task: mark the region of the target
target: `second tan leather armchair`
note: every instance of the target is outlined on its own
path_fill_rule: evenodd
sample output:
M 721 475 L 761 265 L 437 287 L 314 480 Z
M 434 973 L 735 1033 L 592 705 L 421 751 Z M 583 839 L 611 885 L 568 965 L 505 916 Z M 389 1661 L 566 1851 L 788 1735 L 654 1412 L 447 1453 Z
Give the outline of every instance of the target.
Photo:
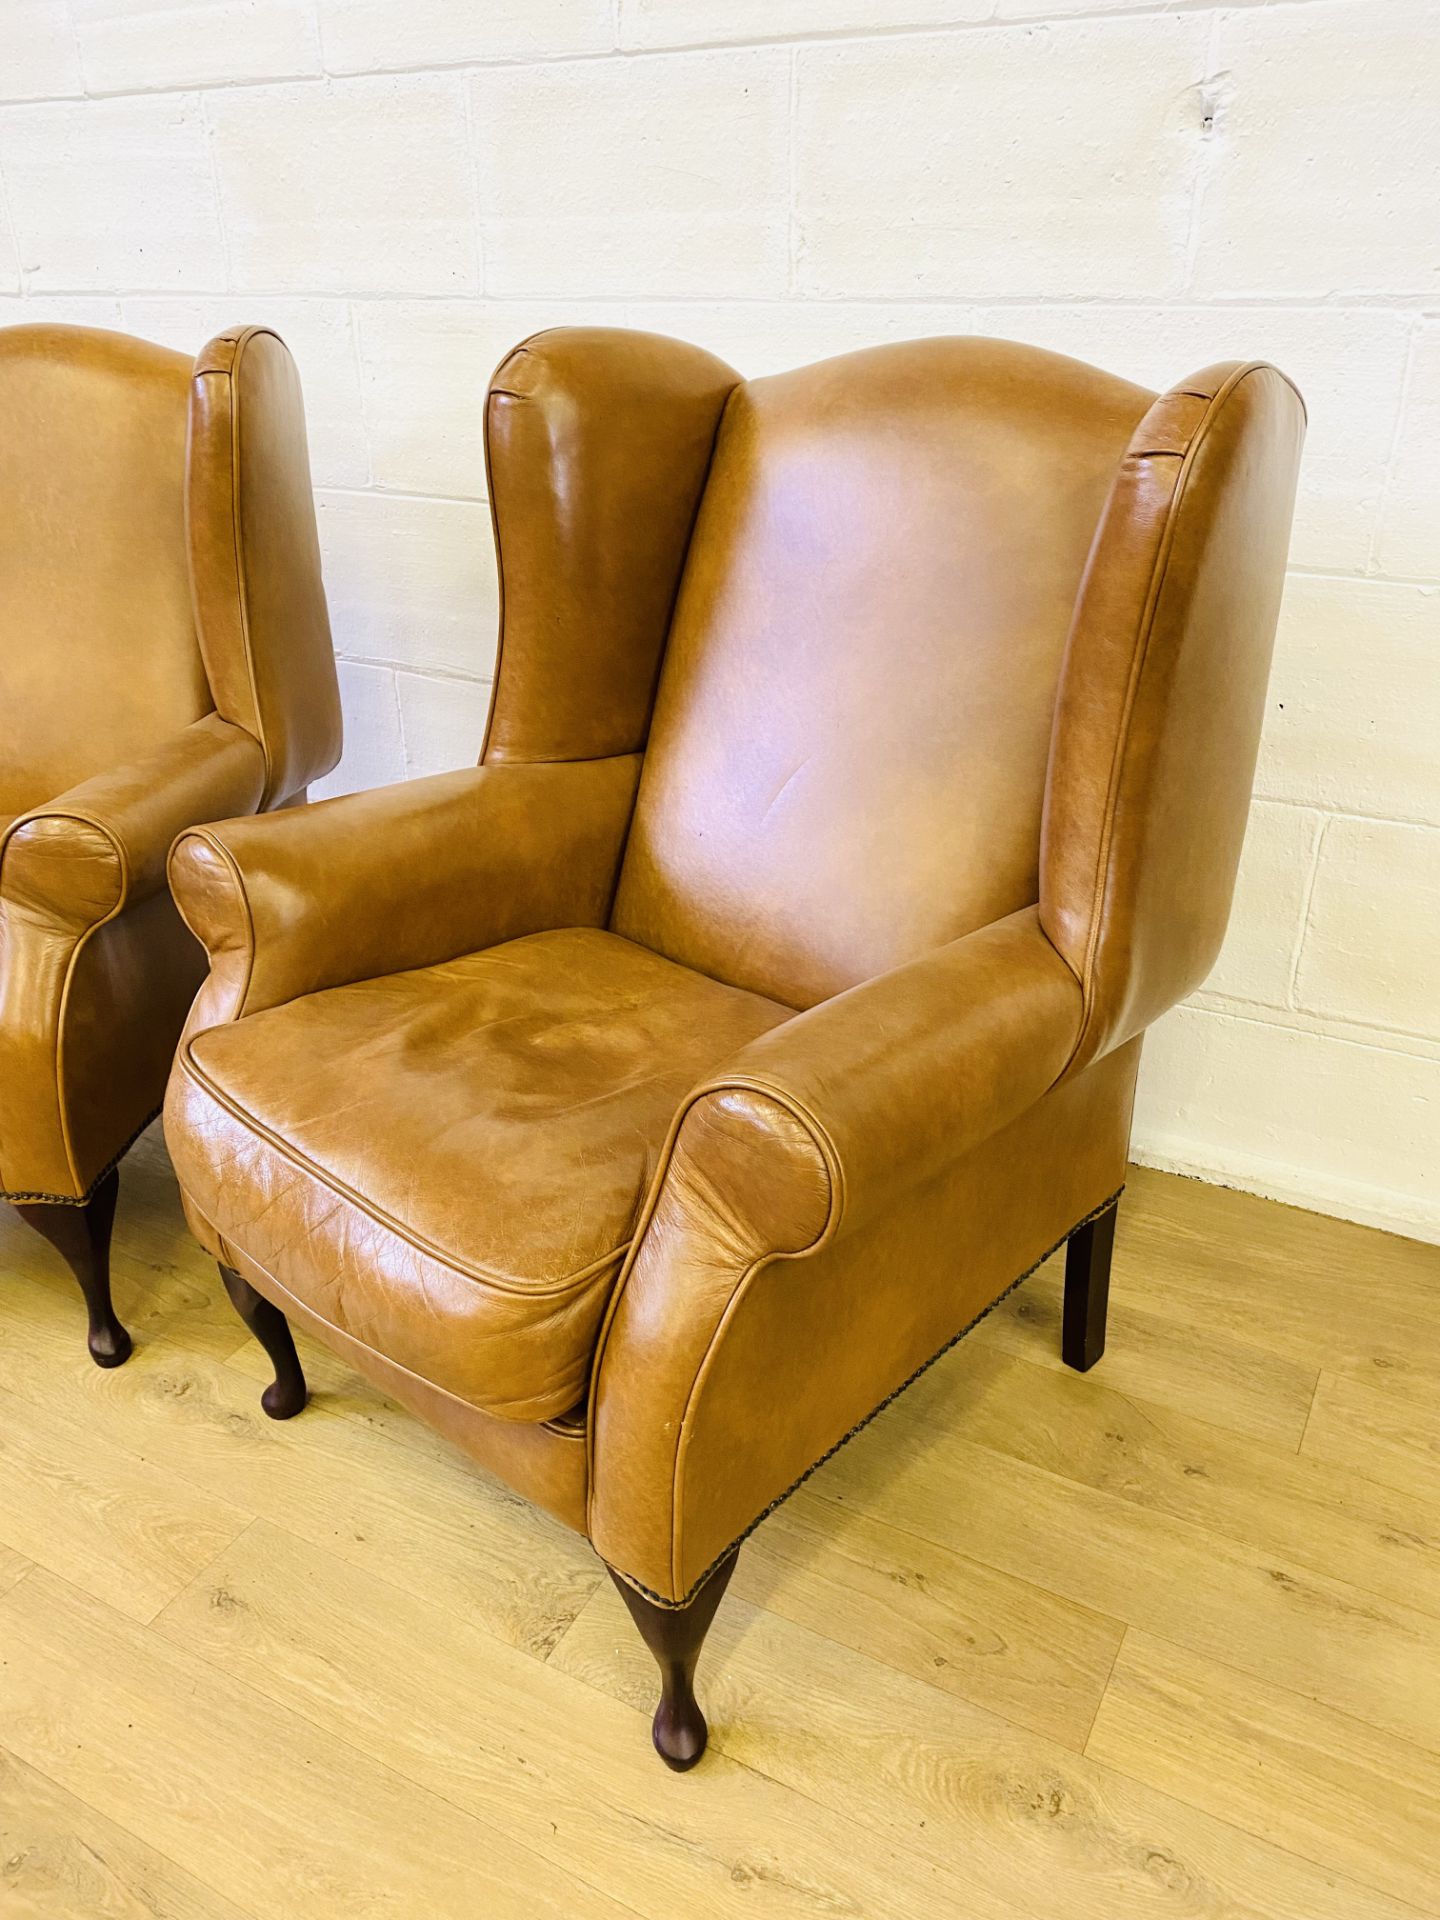
M 1204 978 L 1223 935 L 1250 792 L 1304 423 L 1295 389 L 1266 365 L 1217 366 L 1158 395 L 1056 355 L 967 338 L 879 348 L 752 384 L 700 350 L 644 335 L 581 330 L 538 335 L 501 365 L 487 402 L 487 447 L 503 595 L 501 651 L 480 767 L 267 819 L 182 834 L 170 862 L 177 900 L 212 962 L 171 1079 L 166 1129 L 192 1221 L 277 1369 L 263 1404 L 281 1418 L 305 1402 L 287 1315 L 597 1546 L 662 1670 L 655 1743 L 671 1766 L 692 1765 L 705 1744 L 693 1666 L 741 1541 L 781 1498 L 1053 1249 L 1070 1240 L 1064 1356 L 1085 1368 L 1102 1345 L 1108 1259 L 1143 1028 Z
M 165 860 L 174 835 L 194 822 L 290 804 L 338 759 L 341 717 L 318 556 L 299 384 L 288 351 L 272 333 L 249 328 L 216 337 L 196 359 L 115 333 L 43 324 L 0 330 L 0 1192 L 66 1257 L 87 1297 L 90 1353 L 102 1366 L 123 1362 L 131 1345 L 111 1306 L 107 1255 L 121 1156 L 157 1111 L 185 1013 L 204 974 L 204 956 L 182 924 L 165 883 Z

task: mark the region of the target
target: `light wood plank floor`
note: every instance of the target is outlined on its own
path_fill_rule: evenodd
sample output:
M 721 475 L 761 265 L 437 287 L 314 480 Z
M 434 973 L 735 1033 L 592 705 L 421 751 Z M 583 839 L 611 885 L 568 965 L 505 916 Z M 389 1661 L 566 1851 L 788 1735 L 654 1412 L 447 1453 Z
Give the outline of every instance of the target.
M 1412 1920 L 1440 1908 L 1440 1250 L 1139 1169 L 1122 1206 L 1108 1356 L 1084 1379 L 1059 1365 L 1060 1262 L 1054 1260 L 770 1519 L 744 1551 L 701 1671 L 712 1749 L 694 1775 L 670 1777 L 648 1751 L 652 1668 L 589 1548 L 515 1499 L 318 1350 L 304 1351 L 316 1397 L 303 1419 L 275 1427 L 256 1406 L 263 1366 L 185 1230 L 162 1146 L 152 1133 L 128 1162 L 116 1240 L 117 1300 L 138 1341 L 133 1362 L 107 1375 L 84 1358 L 79 1298 L 43 1243 L 0 1207 L 0 1915 L 10 1920 L 589 1920 L 589 1916 L 803 1920 Z

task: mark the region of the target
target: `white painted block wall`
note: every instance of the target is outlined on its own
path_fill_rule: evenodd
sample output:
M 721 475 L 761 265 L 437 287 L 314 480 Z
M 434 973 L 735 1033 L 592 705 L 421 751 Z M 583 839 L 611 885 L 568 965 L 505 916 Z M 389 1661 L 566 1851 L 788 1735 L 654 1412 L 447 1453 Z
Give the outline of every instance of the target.
M 1150 1040 L 1135 1128 L 1140 1158 L 1440 1239 L 1440 4 L 1435 0 L 1258 0 L 1227 6 L 1145 0 L 0 0 L 0 323 L 43 314 L 124 328 L 192 350 L 221 325 L 259 318 L 286 335 L 303 370 L 349 741 L 333 792 L 473 760 L 493 666 L 495 591 L 479 430 L 485 378 L 506 347 L 536 327 L 580 318 L 657 328 L 702 342 L 753 373 L 880 340 L 972 329 L 1052 345 L 1158 386 L 1221 356 L 1273 356 L 1306 390 L 1312 424 L 1259 781 L 1232 932 L 1212 981 Z

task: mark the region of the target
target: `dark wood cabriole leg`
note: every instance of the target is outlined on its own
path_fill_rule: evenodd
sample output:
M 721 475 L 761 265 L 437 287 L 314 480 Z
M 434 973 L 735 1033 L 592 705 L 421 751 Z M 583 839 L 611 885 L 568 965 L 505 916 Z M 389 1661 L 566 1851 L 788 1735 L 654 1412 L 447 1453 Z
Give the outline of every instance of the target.
M 694 1674 L 703 1643 L 733 1571 L 739 1548 L 718 1566 L 701 1589 L 684 1608 L 665 1608 L 649 1600 L 608 1569 L 659 1669 L 662 1692 L 651 1726 L 655 1749 L 668 1766 L 677 1771 L 689 1770 L 702 1757 L 708 1738 L 707 1725 L 693 1691 Z
M 119 1184 L 118 1170 L 111 1169 L 83 1207 L 31 1202 L 17 1204 L 18 1213 L 62 1255 L 78 1282 L 88 1310 L 88 1351 L 97 1365 L 108 1368 L 122 1364 L 132 1352 L 132 1340 L 114 1312 L 110 1287 L 110 1245 Z
M 1066 1365 L 1080 1371 L 1090 1370 L 1104 1352 L 1112 1255 L 1119 1199 L 1072 1233 L 1067 1243 L 1062 1331 L 1062 1357 Z
M 307 1404 L 308 1391 L 289 1325 L 283 1314 L 236 1271 L 221 1264 L 219 1269 L 231 1302 L 274 1366 L 276 1379 L 261 1394 L 261 1408 L 271 1419 L 282 1420 L 296 1416 Z

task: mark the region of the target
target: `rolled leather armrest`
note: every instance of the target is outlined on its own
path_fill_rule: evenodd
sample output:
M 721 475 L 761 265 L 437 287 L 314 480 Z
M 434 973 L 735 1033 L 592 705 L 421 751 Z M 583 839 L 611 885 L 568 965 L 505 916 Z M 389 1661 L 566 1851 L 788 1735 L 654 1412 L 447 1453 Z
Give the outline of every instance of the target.
M 167 853 L 176 834 L 192 824 L 259 804 L 265 773 L 263 749 L 251 735 L 211 713 L 122 768 L 108 770 L 13 821 L 0 844 L 0 900 L 8 911 L 53 927 L 80 935 L 159 891 L 164 884 Z
M 803 1012 L 742 1048 L 694 1097 L 699 1100 L 748 1091 L 779 1104 L 807 1133 L 831 1183 L 831 1231 L 926 1181 L 1034 1103 L 1058 1079 L 1081 1028 L 1082 996 L 1077 978 L 1040 929 L 1034 908 L 1024 910 Z
M 183 916 L 210 956 L 212 976 L 192 1018 L 191 1031 L 331 987 L 442 962 L 521 935 L 558 926 L 600 925 L 607 915 L 639 772 L 638 754 L 590 761 L 481 766 L 377 789 L 278 814 L 226 821 L 182 834 L 170 854 L 170 883 Z
M 692 1094 L 677 1119 L 603 1334 L 595 1372 L 589 1529 L 598 1551 L 618 1571 L 663 1600 L 683 1600 L 719 1550 L 917 1364 L 857 1343 L 841 1299 L 826 1307 L 830 1286 L 858 1257 L 868 1301 L 900 1330 L 925 1322 L 915 1292 L 936 1284 L 914 1268 L 887 1227 L 942 1189 L 954 1170 L 1042 1097 L 1062 1074 L 1082 1023 L 1080 982 L 1042 933 L 1033 907 L 806 1011 L 747 1045 Z M 723 1380 L 762 1320 L 766 1380 L 785 1383 L 769 1416 L 738 1408 Z M 722 1455 L 734 1467 L 718 1500 L 710 1467 Z

